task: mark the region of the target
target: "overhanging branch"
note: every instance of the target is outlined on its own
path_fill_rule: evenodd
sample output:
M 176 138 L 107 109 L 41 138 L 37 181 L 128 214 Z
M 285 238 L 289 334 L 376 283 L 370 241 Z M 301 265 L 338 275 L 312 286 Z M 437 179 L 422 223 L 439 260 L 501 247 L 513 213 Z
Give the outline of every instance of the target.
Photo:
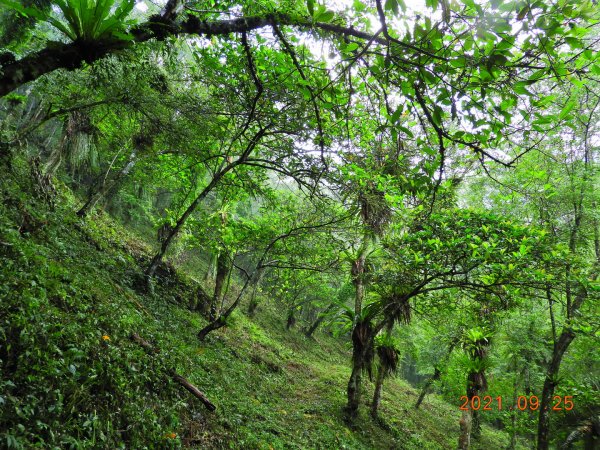
M 162 15 L 153 16 L 146 22 L 131 30 L 132 41 L 101 40 L 90 43 L 74 42 L 63 44 L 53 43 L 47 47 L 1 68 L 0 83 L 0 96 L 4 96 L 23 84 L 37 79 L 43 75 L 58 69 L 72 70 L 78 68 L 84 63 L 91 63 L 113 53 L 130 47 L 136 43 L 142 43 L 153 39 L 162 40 L 169 36 L 176 36 L 189 34 L 208 37 L 236 33 L 244 33 L 267 27 L 289 25 L 305 30 L 317 29 L 341 37 L 352 37 L 385 45 L 389 43 L 387 39 L 349 27 L 337 24 L 314 22 L 309 18 L 293 18 L 286 14 L 279 13 L 223 20 L 203 21 L 193 14 L 187 14 L 181 24 L 173 21 L 179 9 L 179 2 L 173 1 L 168 3 Z

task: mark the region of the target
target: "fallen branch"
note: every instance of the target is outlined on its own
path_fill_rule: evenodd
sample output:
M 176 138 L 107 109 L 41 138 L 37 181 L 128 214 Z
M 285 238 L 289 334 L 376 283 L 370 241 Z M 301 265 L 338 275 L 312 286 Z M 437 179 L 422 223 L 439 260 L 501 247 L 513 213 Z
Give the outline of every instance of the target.
M 173 380 L 182 386 L 202 402 L 209 411 L 215 411 L 216 407 L 206 396 L 206 395 L 184 377 L 171 370 L 169 373 Z M 142 347 L 150 354 L 156 354 L 160 352 L 159 348 L 154 346 L 136 333 L 132 333 L 130 337 L 131 339 Z
M 150 343 L 142 338 L 136 333 L 132 333 L 132 335 L 130 336 L 133 341 L 137 343 L 147 351 L 148 353 L 155 354 L 160 352 L 160 349 L 157 347 L 155 347 Z
M 216 407 L 205 395 L 205 394 L 192 384 L 185 378 L 181 376 L 174 372 L 171 373 L 174 382 L 175 381 L 181 385 L 193 395 L 201 401 L 209 411 L 215 411 Z

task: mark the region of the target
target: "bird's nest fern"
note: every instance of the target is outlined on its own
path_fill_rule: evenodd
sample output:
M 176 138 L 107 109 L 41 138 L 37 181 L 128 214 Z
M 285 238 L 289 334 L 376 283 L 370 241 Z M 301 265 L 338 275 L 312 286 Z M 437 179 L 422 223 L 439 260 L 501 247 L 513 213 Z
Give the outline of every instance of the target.
M 129 23 L 127 19 L 135 4 L 135 0 L 123 0 L 116 4 L 115 0 L 54 0 L 54 4 L 61 12 L 60 17 L 56 17 L 53 12 L 49 13 L 34 7 L 25 7 L 18 2 L 10 0 L 0 0 L 0 4 L 3 4 L 25 16 L 49 23 L 73 41 L 80 42 L 90 42 L 113 39 L 127 40 L 131 37 L 125 33 Z

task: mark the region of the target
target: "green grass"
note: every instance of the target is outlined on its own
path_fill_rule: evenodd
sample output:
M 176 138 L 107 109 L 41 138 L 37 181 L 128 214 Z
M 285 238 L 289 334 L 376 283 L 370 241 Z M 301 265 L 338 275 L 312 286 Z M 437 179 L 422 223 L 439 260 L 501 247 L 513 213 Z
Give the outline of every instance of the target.
M 257 449 L 344 448 L 444 449 L 457 447 L 459 409 L 430 394 L 418 412 L 414 407 L 418 392 L 400 379 L 389 380 L 384 387 L 380 424 L 366 414 L 373 386 L 366 381 L 362 412 L 354 429 L 347 428 L 342 417 L 350 358 L 349 341 L 323 333 L 310 340 L 298 330 L 285 330 L 285 310 L 265 297 L 255 318 L 249 319 L 242 311 L 235 312 L 226 328 L 213 333 L 201 344 L 194 335 L 207 321 L 188 307 L 195 304 L 197 285 L 183 271 L 168 283 L 158 283 L 152 296 L 138 289 L 152 247 L 102 213 L 83 221 L 74 216 L 76 201 L 65 187 L 60 189 L 58 205 L 54 210 L 34 198 L 34 191 L 18 180 L 26 180 L 27 167 L 16 166 L 3 182 L 0 209 L 0 398 L 0 448 L 176 448 L 180 447 Z M 208 413 L 199 402 L 169 378 L 170 369 L 188 378 L 217 405 L 216 413 Z M 508 434 L 484 426 L 482 437 L 473 448 L 498 449 L 508 446 Z M 150 356 L 129 338 L 134 331 L 161 350 Z M 29 220 L 29 232 L 18 231 Z

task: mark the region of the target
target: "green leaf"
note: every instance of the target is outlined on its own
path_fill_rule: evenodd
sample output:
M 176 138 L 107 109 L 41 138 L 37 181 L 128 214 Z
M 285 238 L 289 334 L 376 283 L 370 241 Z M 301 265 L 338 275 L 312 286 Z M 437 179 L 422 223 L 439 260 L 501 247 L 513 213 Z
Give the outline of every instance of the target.
M 532 96 L 533 94 L 526 88 L 530 83 L 522 81 L 521 81 L 519 82 L 518 82 L 513 85 L 513 89 L 515 93 L 519 94 Z
M 397 0 L 386 0 L 384 7 L 385 11 L 392 11 L 394 15 L 398 15 L 399 13 L 399 5 Z
M 573 109 L 575 107 L 576 103 L 575 101 L 571 99 L 564 106 L 559 115 L 559 120 L 562 120 L 566 118 Z
M 533 82 L 534 82 L 542 78 L 546 75 L 546 70 L 544 69 L 534 72 L 530 77 L 529 75 L 528 81 Z
M 314 0 L 307 0 L 307 8 L 309 13 L 311 17 L 314 16 Z
M 36 8 L 30 8 L 24 7 L 18 2 L 14 2 L 10 0 L 0 0 L 0 5 L 4 5 L 11 9 L 12 9 L 24 16 L 34 18 L 38 20 L 45 20 L 47 16 L 43 12 Z
M 569 45 L 572 49 L 583 48 L 583 44 L 580 39 L 579 39 L 572 37 L 565 37 L 565 42 L 569 44 Z
M 467 58 L 463 56 L 458 56 L 457 58 L 453 59 L 450 60 L 450 65 L 453 67 L 458 68 L 462 68 L 466 66 L 467 64 Z
M 489 56 L 490 63 L 491 65 L 498 66 L 504 66 L 508 63 L 508 59 L 505 55 L 499 54 L 493 54 Z
M 414 138 L 414 135 L 411 130 L 406 127 L 398 125 L 398 129 L 403 132 L 410 138 Z
M 432 116 L 434 123 L 439 126 L 441 124 L 442 120 L 442 109 L 437 105 L 435 105 L 434 108 Z
M 334 12 L 330 10 L 327 10 L 323 12 L 317 15 L 318 16 L 314 19 L 318 22 L 322 22 L 327 23 L 332 21 L 335 16 Z
M 356 12 L 360 13 L 366 9 L 366 6 L 362 1 L 358 0 L 354 0 L 353 2 L 353 6 Z
M 48 18 L 48 22 L 60 31 L 70 38 L 70 39 L 75 40 L 77 39 L 77 35 L 76 35 L 66 26 L 57 20 L 53 18 L 49 17 L 51 18 Z

